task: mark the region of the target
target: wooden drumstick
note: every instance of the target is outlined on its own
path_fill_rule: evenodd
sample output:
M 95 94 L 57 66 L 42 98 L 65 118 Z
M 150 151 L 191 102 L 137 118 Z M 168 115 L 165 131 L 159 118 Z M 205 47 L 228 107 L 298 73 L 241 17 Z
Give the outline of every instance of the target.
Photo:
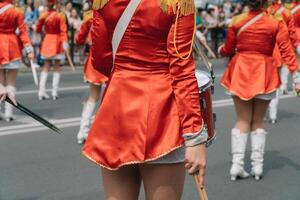
M 199 200 L 208 200 L 208 197 L 206 191 L 204 187 L 200 185 L 198 178 L 198 174 L 195 174 L 194 177 L 198 192 L 199 196 Z
M 212 57 L 216 59 L 217 58 L 215 54 L 208 45 L 200 40 L 200 42 L 208 51 L 211 55 Z
M 74 73 L 76 71 L 73 63 L 71 57 L 69 53 L 70 52 L 66 50 L 65 52 L 67 57 L 67 59 L 72 70 Z

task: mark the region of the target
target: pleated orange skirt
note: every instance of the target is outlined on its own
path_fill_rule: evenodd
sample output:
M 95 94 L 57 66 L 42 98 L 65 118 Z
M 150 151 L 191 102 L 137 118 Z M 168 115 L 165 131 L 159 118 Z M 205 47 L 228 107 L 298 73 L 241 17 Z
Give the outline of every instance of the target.
M 244 53 L 237 53 L 229 63 L 227 68 L 221 80 L 221 84 L 230 92 L 234 94 L 244 100 L 251 100 L 256 96 L 260 94 L 268 94 L 273 92 L 281 85 L 280 78 L 278 68 L 275 61 L 273 57 L 260 54 Z

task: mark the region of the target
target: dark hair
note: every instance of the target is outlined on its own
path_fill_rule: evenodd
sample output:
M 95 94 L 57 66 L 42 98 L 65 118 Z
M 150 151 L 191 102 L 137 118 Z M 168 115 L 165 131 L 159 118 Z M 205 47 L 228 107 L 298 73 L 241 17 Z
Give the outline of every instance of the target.
M 248 0 L 247 4 L 248 4 L 251 9 L 258 9 L 263 7 L 265 3 L 265 0 Z

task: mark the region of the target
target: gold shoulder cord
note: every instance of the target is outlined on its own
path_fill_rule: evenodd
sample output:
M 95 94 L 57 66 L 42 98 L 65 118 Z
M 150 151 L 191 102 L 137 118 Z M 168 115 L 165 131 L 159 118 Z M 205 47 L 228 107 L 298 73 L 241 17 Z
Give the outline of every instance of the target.
M 183 1 L 185 0 L 179 0 L 177 6 L 176 14 L 176 18 L 174 30 L 174 36 L 173 38 L 174 46 L 176 53 L 180 59 L 184 60 L 188 60 L 190 57 L 192 53 L 193 49 L 193 43 L 195 35 L 196 29 L 196 20 L 194 23 L 194 27 L 193 32 L 190 49 L 188 55 L 184 57 L 184 55 L 180 55 L 182 54 L 178 51 L 177 44 L 176 40 L 177 40 L 176 36 L 178 24 L 179 22 L 179 16 L 182 15 L 186 16 L 187 15 L 194 14 L 195 19 L 196 17 L 196 15 L 194 1 L 189 0 Z M 172 5 L 173 9 L 175 8 Z

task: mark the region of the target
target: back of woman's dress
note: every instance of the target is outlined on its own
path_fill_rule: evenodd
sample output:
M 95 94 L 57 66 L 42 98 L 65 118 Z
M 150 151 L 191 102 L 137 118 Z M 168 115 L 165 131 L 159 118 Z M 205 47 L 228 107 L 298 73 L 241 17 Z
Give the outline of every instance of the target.
M 160 9 L 160 0 L 142 0 L 133 17 L 124 35 L 117 52 L 113 70 L 103 100 L 83 149 L 83 154 L 98 164 L 109 169 L 116 169 L 124 165 L 147 162 L 159 158 L 184 145 L 182 135 L 199 133 L 203 129 L 200 111 L 198 87 L 195 75 L 195 65 L 193 59 L 189 54 L 193 37 L 194 21 L 194 14 L 182 15 L 181 13 L 176 21 L 176 15 L 171 7 L 167 13 Z M 94 67 L 103 72 L 109 72 L 113 65 L 111 43 L 114 28 L 124 10 L 128 4 L 130 0 L 110 0 L 104 7 L 94 12 L 94 19 L 92 31 L 93 43 L 92 55 Z

